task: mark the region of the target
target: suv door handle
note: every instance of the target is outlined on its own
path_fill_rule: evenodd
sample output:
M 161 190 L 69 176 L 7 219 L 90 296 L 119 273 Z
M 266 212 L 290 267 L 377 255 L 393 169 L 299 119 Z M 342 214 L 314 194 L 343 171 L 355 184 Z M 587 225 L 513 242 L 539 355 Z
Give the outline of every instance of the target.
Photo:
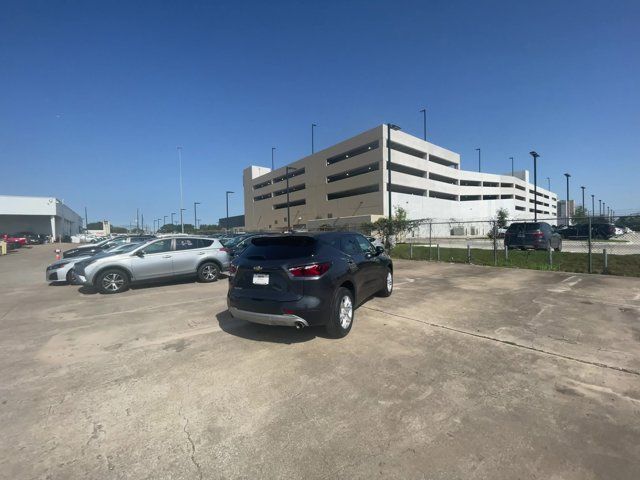
M 171 255 L 164 255 L 163 258 L 171 258 Z

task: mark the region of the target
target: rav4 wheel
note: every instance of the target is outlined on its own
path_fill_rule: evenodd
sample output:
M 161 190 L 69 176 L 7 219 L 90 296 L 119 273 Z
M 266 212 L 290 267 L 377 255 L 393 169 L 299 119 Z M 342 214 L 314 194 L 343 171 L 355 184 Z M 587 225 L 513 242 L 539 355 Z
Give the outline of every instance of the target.
M 393 288 L 393 274 L 391 270 L 387 270 L 387 274 L 385 278 L 385 287 L 381 290 L 378 292 L 378 296 L 383 297 L 388 297 L 392 294 Z
M 74 280 L 74 270 L 73 268 L 69 270 L 66 275 L 66 281 L 68 284 L 72 284 Z
M 129 279 L 127 274 L 123 271 L 119 269 L 107 269 L 99 274 L 96 281 L 96 286 L 100 293 L 107 294 L 111 294 L 123 292 L 129 288 Z
M 218 265 L 212 262 L 208 262 L 202 264 L 198 269 L 198 279 L 202 282 L 208 283 L 213 282 L 217 280 L 220 272 Z
M 327 331 L 330 336 L 334 338 L 341 338 L 347 335 L 351 329 L 353 323 L 355 306 L 353 296 L 350 290 L 342 287 L 336 290 L 333 300 L 329 320 L 326 326 Z

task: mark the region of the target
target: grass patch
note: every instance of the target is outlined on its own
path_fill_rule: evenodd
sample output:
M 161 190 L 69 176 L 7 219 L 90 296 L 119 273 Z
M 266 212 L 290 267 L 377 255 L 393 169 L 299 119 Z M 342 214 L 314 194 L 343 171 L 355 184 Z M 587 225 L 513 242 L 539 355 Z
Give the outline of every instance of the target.
M 588 253 L 552 252 L 552 265 L 549 264 L 549 256 L 547 251 L 517 250 L 509 250 L 508 261 L 505 257 L 505 253 L 502 249 L 497 251 L 497 266 L 504 267 L 561 271 L 581 273 L 588 273 Z M 592 272 L 624 276 L 640 276 L 640 254 L 626 255 L 608 254 L 608 272 L 604 272 L 604 259 L 602 253 L 594 251 L 592 255 Z M 440 247 L 440 261 L 458 263 L 467 263 L 467 248 L 459 248 Z M 494 250 L 476 249 L 471 248 L 471 264 L 494 266 Z M 436 246 L 414 246 L 412 259 L 417 260 L 437 260 Z M 410 246 L 406 244 L 399 244 L 390 252 L 393 258 L 410 259 Z

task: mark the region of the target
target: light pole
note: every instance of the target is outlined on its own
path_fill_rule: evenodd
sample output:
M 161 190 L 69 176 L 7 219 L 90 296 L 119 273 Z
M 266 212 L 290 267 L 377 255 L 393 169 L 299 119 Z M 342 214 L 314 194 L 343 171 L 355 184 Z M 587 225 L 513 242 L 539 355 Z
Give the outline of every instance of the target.
M 481 148 L 477 148 L 475 149 L 478 153 L 478 172 L 481 172 Z
M 388 192 L 388 209 L 389 229 L 391 228 L 392 214 L 392 203 L 391 180 L 391 166 L 392 162 L 391 155 L 391 130 L 399 131 L 401 128 L 395 124 L 387 123 L 387 140 L 388 158 L 387 162 L 388 180 L 387 190 Z
M 171 222 L 172 226 L 176 224 L 175 223 L 174 217 L 176 214 L 177 213 L 173 212 L 171 214 Z M 173 227 L 172 230 L 173 232 Z
M 229 195 L 235 193 L 232 191 L 226 191 L 226 221 L 225 230 L 228 234 L 229 226 L 229 205 L 228 207 L 229 201 Z
M 182 216 L 183 206 L 183 193 L 182 170 L 182 157 L 181 153 L 182 151 L 182 147 L 178 145 L 177 149 L 178 153 L 179 165 L 179 176 L 180 198 L 180 211 L 181 229 L 181 233 L 184 233 L 183 214 Z
M 426 125 L 427 121 L 426 114 L 426 108 L 419 111 L 422 113 L 423 113 L 423 138 L 426 142 L 427 138 L 427 129 Z
M 197 205 L 199 205 L 202 203 L 200 202 L 194 202 L 194 228 L 197 229 Z
M 276 147 L 272 147 L 271 150 L 271 158 L 272 172 L 275 168 L 274 167 L 274 153 L 276 149 Z
M 594 217 L 595 215 L 595 195 L 593 194 L 591 194 L 592 200 L 592 207 L 591 216 Z
M 314 130 L 316 126 L 317 128 L 317 124 L 313 123 L 312 122 L 311 129 L 311 153 L 313 154 L 315 153 L 314 136 Z
M 180 217 L 181 229 L 181 233 L 184 233 L 184 227 L 183 216 L 183 212 L 187 210 L 188 209 L 182 208 L 180 208 Z
M 534 164 L 534 221 L 537 222 L 537 167 L 537 159 L 540 155 L 535 151 L 531 151 L 530 154 L 533 158 Z
M 550 193 L 551 189 L 551 184 L 550 177 L 546 177 L 546 178 L 548 182 L 548 190 Z
M 599 199 L 599 216 L 603 215 L 602 214 L 602 201 L 603 200 Z
M 582 213 L 585 214 L 585 186 L 581 186 L 582 194 L 582 209 L 583 209 Z
M 157 220 L 157 229 L 159 232 L 160 228 L 160 223 L 162 220 L 163 219 L 159 218 Z
M 168 216 L 166 215 L 164 215 L 163 218 L 163 226 L 166 225 L 166 220 Z
M 570 198 L 569 193 L 569 180 L 571 176 L 569 173 L 563 173 L 566 178 L 566 213 L 566 224 L 568 227 L 569 223 L 569 202 Z
M 511 171 L 513 177 L 514 175 L 514 157 L 509 157 L 509 158 L 511 161 Z
M 156 230 L 156 221 L 154 218 L 153 223 L 153 229 L 155 233 Z
M 606 203 L 604 202 L 602 202 L 602 210 L 601 215 L 603 218 L 606 212 Z

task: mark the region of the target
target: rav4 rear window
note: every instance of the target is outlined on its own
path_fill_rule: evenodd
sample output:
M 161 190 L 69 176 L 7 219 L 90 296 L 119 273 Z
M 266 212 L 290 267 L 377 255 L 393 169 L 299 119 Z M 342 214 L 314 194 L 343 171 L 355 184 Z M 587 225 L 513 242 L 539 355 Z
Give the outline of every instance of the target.
M 518 231 L 523 230 L 527 232 L 535 231 L 540 229 L 541 225 L 538 223 L 514 223 L 509 227 L 508 231 Z
M 251 239 L 248 246 L 242 254 L 242 257 L 259 260 L 282 260 L 312 256 L 314 251 L 315 241 L 312 237 L 298 236 L 292 236 L 290 237 L 260 237 Z

